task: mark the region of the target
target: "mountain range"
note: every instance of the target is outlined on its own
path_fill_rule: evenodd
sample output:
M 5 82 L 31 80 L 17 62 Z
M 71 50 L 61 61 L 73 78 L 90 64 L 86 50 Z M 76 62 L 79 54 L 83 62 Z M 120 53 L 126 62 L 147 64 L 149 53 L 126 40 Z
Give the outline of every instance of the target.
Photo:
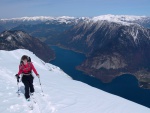
M 94 76 L 98 78 L 104 82 L 111 82 L 114 78 L 123 74 L 128 73 L 136 76 L 139 81 L 139 86 L 145 88 L 150 88 L 150 71 L 149 67 L 150 61 L 150 54 L 149 50 L 150 46 L 150 17 L 140 16 L 116 15 L 102 15 L 95 17 L 90 18 L 88 17 L 82 17 L 78 18 L 72 17 L 30 17 L 15 19 L 0 19 L 0 25 L 4 28 L 8 28 L 14 30 L 21 30 L 26 32 L 35 37 L 48 44 L 61 46 L 72 50 L 84 53 L 88 57 L 81 65 L 76 68 L 81 70 L 90 75 Z

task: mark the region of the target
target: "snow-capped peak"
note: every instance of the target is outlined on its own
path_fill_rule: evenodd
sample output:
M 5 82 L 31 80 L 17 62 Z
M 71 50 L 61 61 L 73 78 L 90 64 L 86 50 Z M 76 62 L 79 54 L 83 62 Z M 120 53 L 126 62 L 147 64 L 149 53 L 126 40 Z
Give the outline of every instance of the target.
M 141 16 L 127 15 L 113 15 L 110 14 L 106 15 L 102 15 L 94 17 L 93 16 L 93 20 L 106 20 L 113 21 L 114 19 L 114 21 L 118 20 L 123 21 L 133 21 L 141 19 L 146 18 L 146 16 Z
M 15 21 L 19 20 L 18 21 L 20 20 L 21 21 L 35 21 L 39 20 L 43 21 L 50 20 L 54 19 L 54 17 L 50 17 L 42 16 L 37 16 L 33 17 L 23 17 L 17 18 L 3 19 L 0 20 L 4 21 L 17 20 Z
M 103 15 L 94 17 L 90 20 L 97 21 L 106 20 L 110 22 L 115 22 L 124 24 L 128 24 L 138 20 L 141 20 L 147 18 L 146 16 L 140 16 L 126 15 L 113 15 L 109 14 L 107 15 Z
M 43 22 L 50 21 L 58 21 L 60 23 L 66 23 L 67 24 L 72 22 L 73 19 L 75 22 L 76 17 L 62 16 L 58 17 L 44 16 L 36 16 L 34 17 L 24 17 L 18 18 L 4 19 L 0 19 L 0 20 L 5 22 L 8 21 L 15 21 L 19 22 L 17 21 L 22 22 L 20 21 L 25 22 L 33 22 L 36 21 L 34 22 L 39 21 Z
M 93 18 L 87 17 L 82 17 L 76 18 L 78 17 L 62 16 L 58 17 L 44 16 L 27 17 L 16 18 L 6 19 L 0 19 L 2 21 L 24 21 L 22 22 L 29 21 L 40 21 L 44 22 L 47 21 L 51 21 L 55 20 L 61 23 L 63 22 L 68 23 L 72 22 L 73 19 L 73 22 L 77 22 L 79 20 L 87 21 L 88 22 L 92 21 L 95 22 L 105 20 L 112 22 L 115 22 L 124 24 L 128 24 L 133 22 L 134 24 L 134 20 L 135 21 L 141 20 L 144 19 L 148 18 L 145 16 L 141 16 L 127 15 L 113 15 L 109 14 L 107 15 L 103 15 L 92 17 Z

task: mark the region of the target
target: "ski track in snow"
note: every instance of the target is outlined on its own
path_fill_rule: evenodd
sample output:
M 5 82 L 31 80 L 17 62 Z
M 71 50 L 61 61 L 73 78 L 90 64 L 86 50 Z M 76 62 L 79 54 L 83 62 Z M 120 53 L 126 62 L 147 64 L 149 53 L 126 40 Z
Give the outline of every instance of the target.
M 59 68 L 53 65 L 46 63 L 45 63 L 38 58 L 31 52 L 27 50 L 21 49 L 17 50 L 11 51 L 6 51 L 0 50 L 0 78 L 1 76 L 0 83 L 0 113 L 150 113 L 150 109 L 148 108 L 127 100 L 100 90 L 89 86 L 81 82 L 72 80 L 72 79 Z M 30 56 L 35 67 L 40 75 L 40 78 L 42 86 L 44 92 L 42 97 L 42 93 L 38 78 L 34 75 L 34 84 L 35 92 L 34 96 L 37 103 L 33 103 L 34 108 L 33 110 L 29 110 L 28 104 L 30 104 L 25 100 L 24 95 L 24 86 L 21 81 L 19 84 L 20 90 L 20 94 L 19 98 L 17 93 L 18 89 L 17 82 L 15 76 L 15 75 L 18 71 L 18 67 L 21 56 L 26 54 Z M 32 97 L 31 100 L 33 100 Z
M 47 113 L 45 112 L 49 111 L 49 113 L 53 113 L 55 110 L 55 108 L 51 105 L 49 97 L 47 94 L 44 94 L 44 96 L 41 96 L 40 91 L 40 87 L 38 86 L 36 87 L 35 85 L 36 90 L 40 93 L 35 92 L 35 96 L 37 101 L 37 104 L 33 103 L 34 108 L 33 110 L 29 110 L 28 105 L 27 107 L 28 103 L 25 99 L 24 96 L 24 86 L 20 81 L 19 85 L 21 92 L 20 90 L 20 95 L 18 98 L 17 91 L 17 84 L 16 79 L 14 75 L 15 75 L 14 73 L 4 68 L 1 68 L 0 66 L 0 77 L 1 75 L 0 84 L 0 92 L 1 90 L 0 96 L 0 100 L 2 100 L 2 102 L 0 104 L 0 112 L 3 113 L 7 113 L 9 112 L 14 113 L 18 112 L 19 113 L 28 113 L 26 112 L 33 113 Z M 8 106 L 8 103 L 10 107 L 6 109 L 5 106 Z M 46 109 L 46 111 L 42 111 L 42 109 Z M 31 99 L 32 101 L 32 98 Z M 23 110 L 24 109 L 26 110 Z
M 12 82 L 6 82 L 6 85 L 0 84 L 0 85 L 4 87 L 0 87 L 1 92 L 2 91 L 4 91 L 2 92 L 6 94 L 5 95 L 1 93 L 0 94 L 0 98 L 4 98 L 2 99 L 2 103 L 0 105 L 1 106 L 0 109 L 1 113 L 5 113 L 5 106 L 4 109 L 1 109 L 1 108 L 6 105 L 4 104 L 9 104 L 10 100 L 12 102 L 14 99 L 14 103 L 10 104 L 10 105 L 9 109 L 8 107 L 6 113 L 10 112 L 14 112 L 15 113 L 19 110 L 19 113 L 28 113 L 26 112 L 33 113 L 46 113 L 48 111 L 50 112 L 48 113 L 53 113 L 55 110 L 54 106 L 53 108 L 52 106 L 48 95 L 44 94 L 43 98 L 39 92 L 39 95 L 36 91 L 35 93 L 35 97 L 37 98 L 36 100 L 37 104 L 36 104 L 32 102 L 33 104 L 34 108 L 33 110 L 29 110 L 28 105 L 27 107 L 28 103 L 25 99 L 24 96 L 24 95 L 21 91 L 20 93 L 20 97 L 17 96 L 17 85 L 17 84 L 13 82 L 16 80 L 12 80 L 15 78 L 11 77 L 8 77 L 6 81 L 6 79 L 2 79 L 1 78 L 0 83 L 5 83 L 3 82 L 11 80 Z M 22 85 L 19 85 L 20 88 L 25 86 L 21 84 L 23 83 L 18 83 Z M 19 104 L 15 104 L 17 103 L 16 100 L 20 101 Z M 40 89 L 41 88 L 36 88 L 38 87 L 35 88 L 39 90 L 40 93 Z M 3 73 L 3 71 L 0 71 L 0 73 L 4 74 Z M 22 111 L 22 109 L 27 109 L 24 111 Z M 11 90 L 16 91 L 16 92 L 10 92 L 13 91 Z M 43 110 L 41 109 L 46 109 L 46 111 L 45 110 L 41 111 Z M 5 92 L 7 92 L 9 93 L 5 93 Z M 30 100 L 32 101 L 32 99 Z

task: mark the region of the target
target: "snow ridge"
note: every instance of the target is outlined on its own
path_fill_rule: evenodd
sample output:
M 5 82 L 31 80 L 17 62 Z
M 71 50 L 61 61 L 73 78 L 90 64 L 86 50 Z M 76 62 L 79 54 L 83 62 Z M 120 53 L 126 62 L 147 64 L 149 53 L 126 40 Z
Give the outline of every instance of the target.
M 64 23 L 69 23 L 69 21 L 74 20 L 75 20 L 75 17 L 63 16 L 57 17 L 43 16 L 37 16 L 33 17 L 24 17 L 18 18 L 4 19 L 0 19 L 2 21 L 24 21 L 22 22 L 31 21 L 39 21 L 43 22 L 50 21 L 54 21 L 55 20 L 60 22 L 61 23 L 66 22 Z
M 125 25 L 130 25 L 135 23 L 135 21 L 141 21 L 148 18 L 149 17 L 144 16 L 140 16 L 126 15 L 115 15 L 107 14 L 109 15 L 104 15 L 93 17 L 91 20 L 95 22 L 100 21 L 106 20 L 106 21 L 118 23 Z
M 93 18 L 87 17 L 81 17 L 77 18 L 79 17 L 62 16 L 58 17 L 44 16 L 27 17 L 16 18 L 6 19 L 0 19 L 0 21 L 24 21 L 22 22 L 29 21 L 43 21 L 41 22 L 49 21 L 53 21 L 55 20 L 62 23 L 63 22 L 68 23 L 73 20 L 75 22 L 79 21 L 77 20 L 82 20 L 87 22 L 91 21 L 95 22 L 105 20 L 111 22 L 115 22 L 124 24 L 128 24 L 133 22 L 135 21 L 144 20 L 148 18 L 150 18 L 150 17 L 142 16 L 126 15 L 113 15 L 109 14 L 107 15 L 103 15 L 92 17 Z
M 134 21 L 146 18 L 146 16 L 140 16 L 126 15 L 113 15 L 109 14 L 107 15 L 103 15 L 94 17 L 91 19 L 95 21 L 102 20 L 114 21 L 118 22 L 116 21 L 124 21 L 129 22 L 130 21 Z

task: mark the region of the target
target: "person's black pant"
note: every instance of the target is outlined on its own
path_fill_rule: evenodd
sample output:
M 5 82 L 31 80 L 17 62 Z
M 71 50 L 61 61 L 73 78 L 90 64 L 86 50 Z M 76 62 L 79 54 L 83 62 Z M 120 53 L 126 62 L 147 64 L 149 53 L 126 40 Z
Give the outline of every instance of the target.
M 31 75 L 23 75 L 22 80 L 23 84 L 24 82 L 25 88 L 25 97 L 26 99 L 30 97 L 29 92 L 29 90 L 31 94 L 32 93 L 34 92 L 33 80 L 33 76 Z

